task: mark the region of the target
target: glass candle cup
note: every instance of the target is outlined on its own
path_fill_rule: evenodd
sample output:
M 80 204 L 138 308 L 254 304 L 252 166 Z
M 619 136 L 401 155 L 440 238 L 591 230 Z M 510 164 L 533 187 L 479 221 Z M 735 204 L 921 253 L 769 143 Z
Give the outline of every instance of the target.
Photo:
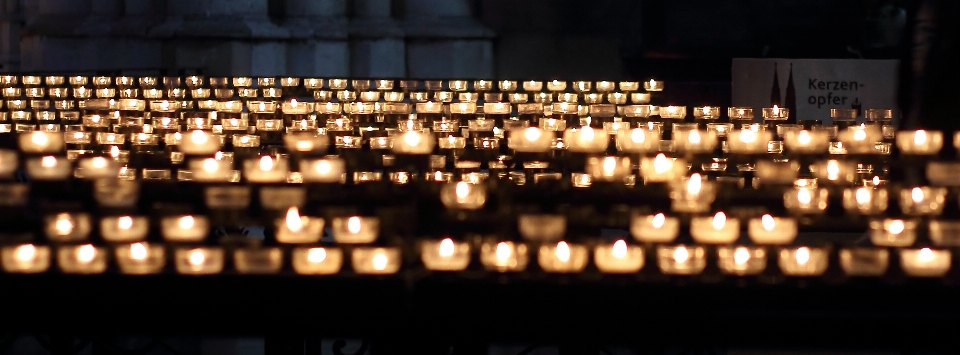
M 712 216 L 700 216 L 692 217 L 690 227 L 690 232 L 694 240 L 699 243 L 710 244 L 726 244 L 731 243 L 737 240 L 739 236 L 739 221 L 735 219 L 728 219 L 723 212 L 718 212 Z
M 839 257 L 841 266 L 846 275 L 856 277 L 877 277 L 885 274 L 889 263 L 889 251 L 885 249 L 856 247 L 858 248 L 845 248 L 840 250 Z
M 356 273 L 361 274 L 378 275 L 393 274 L 400 270 L 401 262 L 401 256 L 400 249 L 395 247 L 362 247 L 353 249 L 351 256 L 353 269 Z
M 421 261 L 428 270 L 439 271 L 462 271 L 469 265 L 470 259 L 470 247 L 469 243 L 454 240 L 450 238 L 445 238 L 441 240 L 425 240 L 420 243 L 420 251 Z
M 597 245 L 594 249 L 594 261 L 599 271 L 605 273 L 619 274 L 636 273 L 644 266 L 644 257 L 643 250 L 640 246 L 628 244 L 625 240 L 620 239 L 612 243 L 606 243 Z
M 632 236 L 638 241 L 648 243 L 668 243 L 673 241 L 677 236 L 679 232 L 680 222 L 678 218 L 660 213 L 651 215 L 641 214 L 633 215 L 631 219 L 630 231 Z
M 705 249 L 700 246 L 675 245 L 677 246 L 657 246 L 657 258 L 658 266 L 662 273 L 669 275 L 693 275 L 701 273 L 706 265 Z
M 873 245 L 883 247 L 907 247 L 913 245 L 917 238 L 916 234 L 917 222 L 912 220 L 892 219 L 885 219 L 883 220 L 874 220 L 870 222 L 870 239 Z
M 786 276 L 818 276 L 824 273 L 828 265 L 828 252 L 824 249 L 804 246 L 798 247 L 789 247 L 781 249 L 778 262 L 781 270 Z
M 125 274 L 140 275 L 159 273 L 164 265 L 164 248 L 160 246 L 156 246 L 143 242 L 138 242 L 130 244 L 118 246 L 115 250 L 115 256 L 121 272 Z
M 798 228 L 796 219 L 788 217 L 776 217 L 766 214 L 758 218 L 752 218 L 748 223 L 748 235 L 753 242 L 760 245 L 780 245 L 792 243 L 797 236 Z
M 378 236 L 380 223 L 378 217 L 362 216 L 351 216 L 349 217 L 335 217 L 331 219 L 331 229 L 333 238 L 337 243 L 348 244 L 365 244 L 375 242 Z
M 852 214 L 871 215 L 875 215 L 883 213 L 888 208 L 888 195 L 886 190 L 882 188 L 862 187 L 856 188 L 848 188 L 844 190 L 843 199 L 843 205 L 847 212 Z
M 25 274 L 40 273 L 45 271 L 49 268 L 50 262 L 50 247 L 44 245 L 24 244 L 3 246 L 0 250 L 0 262 L 7 273 L 20 273 Z
M 107 267 L 107 252 L 102 248 L 98 248 L 91 244 L 84 244 L 80 245 L 72 245 L 59 247 L 57 251 L 57 259 L 60 270 L 69 274 L 99 274 L 104 272 Z
M 178 273 L 186 275 L 207 275 L 220 273 L 223 268 L 225 257 L 225 253 L 223 249 L 219 247 L 185 247 L 183 248 L 177 248 L 174 253 L 174 264 Z
M 343 250 L 339 248 L 319 247 L 299 247 L 292 250 L 292 263 L 294 271 L 298 274 L 303 275 L 326 275 L 335 274 L 339 272 L 342 266 L 343 260 Z
M 766 268 L 767 264 L 766 251 L 760 247 L 738 246 L 734 247 L 728 246 L 718 248 L 718 266 L 723 273 L 728 274 L 741 276 L 758 274 Z
M 561 241 L 556 244 L 546 244 L 539 247 L 538 254 L 538 263 L 543 270 L 549 273 L 574 273 L 582 271 L 586 267 L 589 256 L 588 249 L 585 245 L 568 243 L 564 241 Z
M 529 255 L 525 244 L 508 241 L 489 241 L 482 244 L 480 252 L 480 261 L 487 270 L 498 272 L 512 272 L 521 271 L 525 269 L 529 260 Z
M 930 215 L 938 215 L 942 212 L 944 204 L 946 192 L 946 188 L 940 187 L 915 187 L 911 188 L 901 189 L 900 194 L 900 205 L 901 209 L 904 214 L 913 216 Z
M 951 254 L 949 250 L 942 250 L 927 248 L 921 248 L 919 249 L 900 249 L 900 263 L 903 270 L 908 276 L 917 277 L 942 277 L 949 271 L 951 264 Z

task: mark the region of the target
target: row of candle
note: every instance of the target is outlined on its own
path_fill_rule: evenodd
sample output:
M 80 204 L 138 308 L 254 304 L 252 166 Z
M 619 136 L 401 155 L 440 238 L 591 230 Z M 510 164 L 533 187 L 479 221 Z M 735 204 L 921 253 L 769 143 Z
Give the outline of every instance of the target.
M 24 244 L 7 246 L 0 249 L 0 262 L 7 273 L 39 273 L 49 270 L 52 250 L 56 251 L 57 264 L 62 272 L 76 274 L 99 274 L 107 271 L 108 255 L 112 251 L 121 273 L 133 275 L 157 274 L 164 270 L 168 249 L 161 245 L 139 242 L 110 248 L 88 244 L 53 247 L 44 245 Z M 784 275 L 805 277 L 822 275 L 828 267 L 828 248 L 803 246 L 771 249 L 749 246 L 716 247 L 717 266 L 724 274 L 741 276 L 759 274 L 766 271 L 770 252 L 777 251 L 777 264 Z M 426 269 L 436 271 L 463 271 L 469 266 L 472 253 L 470 243 L 446 239 L 421 241 L 419 251 L 420 259 Z M 644 266 L 645 248 L 619 240 L 593 247 L 593 261 L 599 271 L 612 274 L 630 274 L 639 272 Z M 707 249 L 701 245 L 658 245 L 654 250 L 657 265 L 662 273 L 669 275 L 697 275 L 705 270 L 707 263 Z M 554 244 L 541 245 L 537 250 L 537 261 L 542 270 L 549 273 L 578 273 L 586 268 L 591 255 L 589 246 L 561 241 Z M 298 275 L 327 275 L 340 273 L 345 256 L 345 250 L 335 247 L 310 246 L 294 248 L 290 254 L 292 268 Z M 226 256 L 223 247 L 177 247 L 172 250 L 174 267 L 178 273 L 189 275 L 209 275 L 223 272 Z M 526 270 L 530 259 L 527 244 L 501 241 L 484 243 L 480 246 L 479 259 L 485 269 L 496 272 L 517 272 Z M 951 264 L 951 251 L 942 249 L 919 248 L 915 249 L 898 249 L 901 267 L 906 275 L 916 277 L 942 277 L 949 271 Z M 398 247 L 357 247 L 349 250 L 353 271 L 358 274 L 383 275 L 398 273 L 402 264 L 402 253 Z M 886 249 L 864 248 L 842 248 L 839 253 L 841 267 L 849 276 L 881 276 L 887 271 L 890 252 Z M 237 248 L 233 252 L 234 266 L 240 274 L 271 274 L 281 272 L 284 251 L 278 247 Z

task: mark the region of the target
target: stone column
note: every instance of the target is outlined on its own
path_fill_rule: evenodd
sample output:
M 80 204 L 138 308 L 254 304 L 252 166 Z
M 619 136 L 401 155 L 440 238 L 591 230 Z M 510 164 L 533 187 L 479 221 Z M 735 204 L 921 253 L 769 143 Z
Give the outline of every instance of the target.
M 353 0 L 354 16 L 349 23 L 350 49 L 350 58 L 351 62 L 350 73 L 352 77 L 390 78 L 406 76 L 405 49 L 403 38 L 403 32 L 398 22 L 391 17 L 391 0 Z
M 495 34 L 472 17 L 469 0 L 406 0 L 404 30 L 407 37 L 407 63 L 410 77 L 423 78 L 492 78 L 494 74 L 494 62 L 492 38 Z
M 267 0 L 167 0 L 167 18 L 165 22 L 149 31 L 149 36 L 163 40 L 162 57 L 162 66 L 170 71 L 187 70 L 200 70 L 209 75 L 232 75 L 273 76 L 286 74 L 286 41 L 290 36 L 289 31 L 272 23 L 268 16 Z
M 349 75 L 349 49 L 347 38 L 346 0 L 285 0 L 285 7 L 286 19 L 283 26 L 290 31 L 291 38 L 287 46 L 287 74 L 295 76 L 344 77 Z

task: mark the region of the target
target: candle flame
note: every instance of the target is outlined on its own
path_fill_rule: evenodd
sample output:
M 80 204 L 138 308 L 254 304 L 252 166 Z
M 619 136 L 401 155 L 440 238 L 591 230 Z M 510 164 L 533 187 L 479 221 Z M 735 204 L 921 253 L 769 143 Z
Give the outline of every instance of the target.
M 52 168 L 57 165 L 57 161 L 56 157 L 52 156 L 44 156 L 41 160 L 41 166 L 45 168 Z
M 438 252 L 440 256 L 445 258 L 453 256 L 455 251 L 455 246 L 453 240 L 450 238 L 444 238 L 439 244 Z
M 352 216 L 348 218 L 347 224 L 347 228 L 349 232 L 353 234 L 357 234 L 360 233 L 362 225 L 361 224 L 361 219 L 357 216 Z
M 743 143 L 752 143 L 756 141 L 756 133 L 754 130 L 750 129 L 742 129 L 739 136 L 739 140 Z
M 259 112 L 263 112 L 266 111 L 265 103 L 261 101 L 258 105 L 259 111 Z
M 618 239 L 620 240 L 615 241 L 611 250 L 611 254 L 614 258 L 621 259 L 626 258 L 628 249 L 626 242 L 622 239 Z
M 779 116 L 780 114 L 780 110 L 778 106 L 776 105 L 774 105 L 773 108 L 773 115 L 775 116 Z
M 132 259 L 137 260 L 145 260 L 147 257 L 147 249 L 145 245 L 141 243 L 135 243 L 130 246 L 130 255 Z
M 471 188 L 467 182 L 461 181 L 456 184 L 455 190 L 456 194 L 456 196 L 460 199 L 465 199 L 470 193 Z
M 115 145 L 113 146 L 112 146 L 109 153 L 111 157 L 115 159 L 119 158 L 120 152 L 119 147 Z
M 217 171 L 219 169 L 219 165 L 216 159 L 214 158 L 208 158 L 203 161 L 203 169 L 208 172 L 212 173 Z
M 649 87 L 651 88 L 655 88 L 656 87 L 656 83 L 654 79 L 650 79 L 649 83 Z
M 314 248 L 309 248 L 307 255 L 307 261 L 311 263 L 320 263 L 324 261 L 327 256 L 327 251 L 323 248 L 318 247 Z
M 632 130 L 631 134 L 631 138 L 632 142 L 637 143 L 644 143 L 646 138 L 645 135 L 646 137 L 644 130 L 640 128 L 637 128 Z
M 864 187 L 856 189 L 855 197 L 858 204 L 865 204 L 870 203 L 872 198 L 871 193 L 869 189 Z
M 774 217 L 769 214 L 764 214 L 761 218 L 761 224 L 763 228 L 767 231 L 773 231 L 776 225 L 776 221 Z
M 708 106 L 704 106 L 703 108 L 702 106 L 702 114 L 706 116 L 706 115 L 710 115 L 711 109 L 712 108 Z
M 689 178 L 686 187 L 688 193 L 692 195 L 696 195 L 700 193 L 702 186 L 702 179 L 700 173 L 693 173 Z
M 673 166 L 673 161 L 667 158 L 663 153 L 659 153 L 654 160 L 654 169 L 656 173 L 660 174 L 665 173 L 671 170 Z
M 498 264 L 503 264 L 507 262 L 512 255 L 512 251 L 510 246 L 505 242 L 498 242 L 495 253 Z
M 698 144 L 702 141 L 701 136 L 698 130 L 691 130 L 688 135 L 688 142 L 692 144 Z
M 419 133 L 412 131 L 407 131 L 409 132 L 405 133 L 403 139 L 404 143 L 411 147 L 415 147 L 419 145 L 421 141 L 421 138 Z
M 31 134 L 31 139 L 32 143 L 36 145 L 41 147 L 45 147 L 48 143 L 49 141 L 47 136 L 44 132 L 36 131 Z
M 811 140 L 811 137 L 807 130 L 802 130 L 798 133 L 797 138 L 797 140 L 800 145 L 806 145 L 810 144 Z
M 838 161 L 834 160 L 829 160 L 826 167 L 827 177 L 828 180 L 834 181 L 839 179 L 840 171 L 840 167 Z
M 655 215 L 654 215 L 651 222 L 654 228 L 661 228 L 665 225 L 666 219 L 665 215 L 663 213 L 659 213 Z
M 887 227 L 887 231 L 891 234 L 898 235 L 902 233 L 905 229 L 905 225 L 903 221 L 901 220 L 894 220 L 889 223 Z
M 290 207 L 287 212 L 285 220 L 287 229 L 293 232 L 299 232 L 303 228 L 304 222 L 299 213 L 297 207 Z
M 580 136 L 581 140 L 588 142 L 592 142 L 593 141 L 595 137 L 595 133 L 592 127 L 586 126 L 582 127 L 582 128 Z
M 571 252 L 568 244 L 564 241 L 560 241 L 557 245 L 555 251 L 556 256 L 558 260 L 565 263 L 569 261 L 571 256 Z
M 57 216 L 57 218 L 54 227 L 59 235 L 66 235 L 72 232 L 74 226 L 68 214 L 61 214 Z
M 96 255 L 96 249 L 93 245 L 89 244 L 85 244 L 77 248 L 77 255 L 76 257 L 79 262 L 83 263 L 87 263 L 92 262 Z
M 726 223 L 726 216 L 722 211 L 716 213 L 712 221 L 712 226 L 716 229 L 718 230 L 723 229 Z
M 329 161 L 325 160 L 319 160 L 316 165 L 316 172 L 322 175 L 328 174 L 331 171 L 332 167 Z
M 91 161 L 92 166 L 97 169 L 101 169 L 105 168 L 107 163 L 105 158 L 101 157 L 94 157 Z
M 372 264 L 375 270 L 381 271 L 385 269 L 389 260 L 386 254 L 382 252 L 378 252 L 374 256 L 372 260 Z
M 204 251 L 197 249 L 190 252 L 188 259 L 189 263 L 194 266 L 198 266 L 202 265 L 205 261 L 206 257 Z
M 292 99 L 291 100 L 291 108 L 297 108 L 298 106 L 298 101 L 294 98 Z
M 853 135 L 853 139 L 857 141 L 862 141 L 866 139 L 867 137 L 866 131 L 864 126 L 860 127 L 854 131 Z
M 915 132 L 914 137 L 914 144 L 917 145 L 922 145 L 926 143 L 927 139 L 927 135 L 925 131 L 923 130 L 919 130 Z
M 809 204 L 812 200 L 810 189 L 804 188 L 802 188 L 798 190 L 797 194 L 797 198 L 799 203 L 804 205 Z
M 795 255 L 796 262 L 799 264 L 805 264 L 809 261 L 810 257 L 810 249 L 806 247 L 801 247 L 796 250 Z
M 734 262 L 738 265 L 742 265 L 747 263 L 751 257 L 750 252 L 747 248 L 743 247 L 737 247 L 734 253 Z
M 259 167 L 261 171 L 268 171 L 272 170 L 274 166 L 274 162 L 272 157 L 268 155 L 267 155 L 260 157 L 259 163 Z
M 122 216 L 118 218 L 117 223 L 118 228 L 122 230 L 128 230 L 132 228 L 133 224 L 133 218 L 129 216 Z
M 26 244 L 19 246 L 16 250 L 16 255 L 17 259 L 23 262 L 27 262 L 33 260 L 36 255 L 36 247 L 31 244 Z
M 84 138 L 85 134 L 83 132 L 79 131 L 78 131 L 73 134 L 74 139 L 80 139 Z
M 686 263 L 689 258 L 689 253 L 688 249 L 684 246 L 680 246 L 676 247 L 673 254 L 674 261 L 677 263 Z
M 204 131 L 200 130 L 195 130 L 191 132 L 191 141 L 195 144 L 203 144 L 207 142 L 208 141 L 208 137 L 206 133 Z
M 912 200 L 916 203 L 921 203 L 924 199 L 925 198 L 923 189 L 919 187 L 914 187 L 911 192 L 911 196 Z
M 183 216 L 179 219 L 178 224 L 179 228 L 182 229 L 188 229 L 192 228 L 195 224 L 195 220 L 193 216 Z
M 305 152 L 313 149 L 313 142 L 309 140 L 305 139 L 301 139 L 296 142 L 296 147 L 297 151 Z
M 933 261 L 935 257 L 935 255 L 931 249 L 929 248 L 923 248 L 917 253 L 918 261 L 925 263 Z
M 616 170 L 617 166 L 617 161 L 616 157 L 608 156 L 603 159 L 602 168 L 604 176 L 613 176 Z
M 879 177 L 880 176 L 874 176 L 872 180 L 872 181 L 875 187 L 879 185 L 881 181 Z

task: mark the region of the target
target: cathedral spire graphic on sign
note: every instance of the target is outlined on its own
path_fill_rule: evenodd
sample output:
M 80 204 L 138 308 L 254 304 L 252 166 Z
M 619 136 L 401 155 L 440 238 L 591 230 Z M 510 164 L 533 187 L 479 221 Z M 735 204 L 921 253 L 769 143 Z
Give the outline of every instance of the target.
M 796 92 L 794 82 L 792 67 L 792 63 L 790 63 L 790 67 L 788 81 L 785 95 L 783 105 L 785 108 L 789 109 L 789 116 L 787 122 L 790 123 L 798 123 L 797 115 Z
M 777 63 L 774 63 L 774 71 L 773 80 L 770 97 L 771 97 L 770 101 L 770 105 L 767 107 L 772 107 L 775 105 L 779 107 L 782 107 L 780 86 L 778 76 Z

